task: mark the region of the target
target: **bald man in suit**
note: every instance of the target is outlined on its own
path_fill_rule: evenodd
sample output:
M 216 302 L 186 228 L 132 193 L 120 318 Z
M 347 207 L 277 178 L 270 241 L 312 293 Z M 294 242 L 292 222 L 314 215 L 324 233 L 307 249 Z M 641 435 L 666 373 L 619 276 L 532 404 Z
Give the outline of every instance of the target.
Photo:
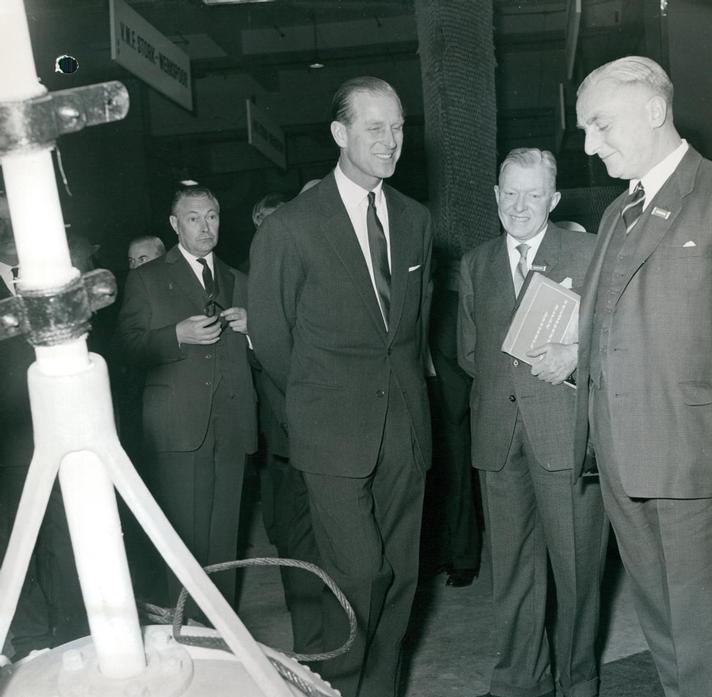
M 664 70 L 649 58 L 628 56 L 595 69 L 578 88 L 577 121 L 585 133 L 585 152 L 600 157 L 610 175 L 628 181 L 627 190 L 607 208 L 600 223 L 598 242 L 583 291 L 580 320 L 576 448 L 580 471 L 590 419 L 591 439 L 596 452 L 605 506 L 616 534 L 622 560 L 629 575 L 637 612 L 667 697 L 697 697 L 711 693 L 712 678 L 712 606 L 709 596 L 712 585 L 712 188 L 712 164 L 681 138 L 673 123 L 673 85 Z

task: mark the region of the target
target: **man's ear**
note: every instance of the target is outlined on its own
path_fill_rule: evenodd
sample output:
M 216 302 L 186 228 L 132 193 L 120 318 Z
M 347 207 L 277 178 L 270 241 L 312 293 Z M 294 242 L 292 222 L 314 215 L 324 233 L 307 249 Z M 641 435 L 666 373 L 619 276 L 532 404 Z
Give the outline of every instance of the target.
M 346 147 L 347 143 L 347 133 L 345 124 L 339 121 L 332 121 L 330 125 L 332 136 L 337 145 L 341 148 Z
M 561 198 L 561 193 L 557 191 L 553 194 L 549 208 L 549 212 L 552 212 L 554 209 L 558 204 Z
M 655 95 L 648 100 L 646 107 L 651 126 L 654 128 L 658 128 L 662 126 L 667 119 L 668 111 L 668 106 L 663 96 Z
M 173 215 L 169 215 L 169 221 L 171 226 L 174 231 L 178 234 L 177 217 Z
M 499 203 L 499 194 L 500 194 L 498 185 L 494 185 L 493 190 L 494 190 L 495 198 L 498 205 Z

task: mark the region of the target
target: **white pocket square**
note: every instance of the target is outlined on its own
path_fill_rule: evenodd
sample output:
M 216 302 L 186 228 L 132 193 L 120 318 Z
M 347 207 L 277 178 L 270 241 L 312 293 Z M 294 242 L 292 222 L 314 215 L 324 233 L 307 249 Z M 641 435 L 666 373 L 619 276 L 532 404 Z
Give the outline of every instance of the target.
M 683 244 L 683 248 L 688 248 L 695 247 L 697 246 L 695 242 L 693 240 L 689 240 Z
M 421 264 L 417 264 L 417 265 L 409 267 L 408 270 L 408 272 L 412 272 L 420 268 L 421 266 Z

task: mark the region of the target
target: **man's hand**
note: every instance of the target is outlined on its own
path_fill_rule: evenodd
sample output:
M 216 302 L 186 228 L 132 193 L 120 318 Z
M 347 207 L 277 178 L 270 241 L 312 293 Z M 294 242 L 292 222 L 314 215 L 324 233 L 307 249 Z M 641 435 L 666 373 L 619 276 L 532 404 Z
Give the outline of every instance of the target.
M 237 307 L 231 307 L 221 312 L 220 317 L 225 320 L 233 331 L 245 334 L 247 333 L 247 312 L 245 308 Z
M 576 369 L 578 356 L 578 344 L 547 343 L 528 352 L 526 355 L 535 359 L 531 369 L 531 374 L 542 380 L 554 385 L 562 383 Z
M 194 315 L 180 322 L 176 326 L 176 336 L 179 344 L 213 344 L 217 342 L 220 336 L 222 329 L 217 317 L 209 317 L 205 315 Z

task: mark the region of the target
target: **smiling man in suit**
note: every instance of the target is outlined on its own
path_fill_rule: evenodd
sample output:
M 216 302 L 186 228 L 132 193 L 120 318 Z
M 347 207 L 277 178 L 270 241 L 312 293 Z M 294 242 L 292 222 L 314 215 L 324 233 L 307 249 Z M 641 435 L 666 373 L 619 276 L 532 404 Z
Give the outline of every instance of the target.
M 252 244 L 250 270 L 249 332 L 261 365 L 285 394 L 291 464 L 303 473 L 321 562 L 354 607 L 360 628 L 351 652 L 323 665 L 322 673 L 347 697 L 392 697 L 396 694 L 400 652 L 417 583 L 419 538 L 425 472 L 430 462 L 430 425 L 425 378 L 426 320 L 431 243 L 430 216 L 425 208 L 382 182 L 394 172 L 403 141 L 403 114 L 399 97 L 388 82 L 366 76 L 345 82 L 333 96 L 331 133 L 341 152 L 335 171 L 266 218 Z M 324 596 L 324 650 L 335 648 L 347 637 L 345 616 L 330 596 Z
M 522 148 L 511 151 L 501 165 L 495 196 L 505 235 L 483 243 L 466 254 L 461 262 L 458 355 L 461 366 L 473 379 L 471 391 L 472 465 L 480 470 L 485 522 L 492 562 L 493 599 L 498 619 L 497 662 L 492 676 L 489 697 L 553 697 L 555 693 L 546 629 L 547 559 L 551 564 L 556 590 L 556 662 L 558 679 L 565 697 L 593 697 L 598 694 L 598 671 L 594 647 L 598 625 L 600 581 L 607 533 L 598 483 L 587 478 L 582 486 L 572 487 L 575 390 L 561 382 L 575 369 L 577 345 L 548 344 L 532 351 L 533 368 L 500 351 L 516 301 L 528 271 L 535 267 L 557 283 L 568 278 L 575 289 L 581 286 L 595 245 L 594 235 L 562 230 L 547 219 L 561 197 L 556 190 L 556 163 L 551 152 Z
M 673 124 L 671 81 L 660 66 L 648 58 L 631 56 L 611 62 L 593 71 L 579 87 L 577 105 L 578 126 L 584 130 L 586 154 L 600 157 L 611 176 L 629 181 L 627 190 L 603 213 L 596 251 L 584 286 L 581 310 L 576 455 L 581 461 L 590 417 L 591 438 L 597 457 L 605 506 L 617 537 L 622 560 L 629 575 L 640 622 L 654 658 L 666 697 L 695 697 L 709 693 L 712 682 L 712 606 L 709 596 L 712 585 L 712 224 L 712 165 L 682 139 Z
M 189 187 L 176 192 L 169 219 L 179 242 L 163 256 L 128 272 L 124 299 L 119 318 L 119 338 L 127 360 L 146 369 L 143 403 L 144 436 L 150 488 L 173 526 L 201 565 L 235 559 L 245 455 L 256 448 L 256 398 L 247 357 L 246 324 L 246 280 L 244 275 L 224 264 L 213 252 L 219 233 L 219 205 L 213 194 L 204 187 Z M 213 579 L 228 601 L 235 605 L 234 573 L 221 572 Z M 169 574 L 170 602 L 175 602 L 179 586 L 173 574 Z

